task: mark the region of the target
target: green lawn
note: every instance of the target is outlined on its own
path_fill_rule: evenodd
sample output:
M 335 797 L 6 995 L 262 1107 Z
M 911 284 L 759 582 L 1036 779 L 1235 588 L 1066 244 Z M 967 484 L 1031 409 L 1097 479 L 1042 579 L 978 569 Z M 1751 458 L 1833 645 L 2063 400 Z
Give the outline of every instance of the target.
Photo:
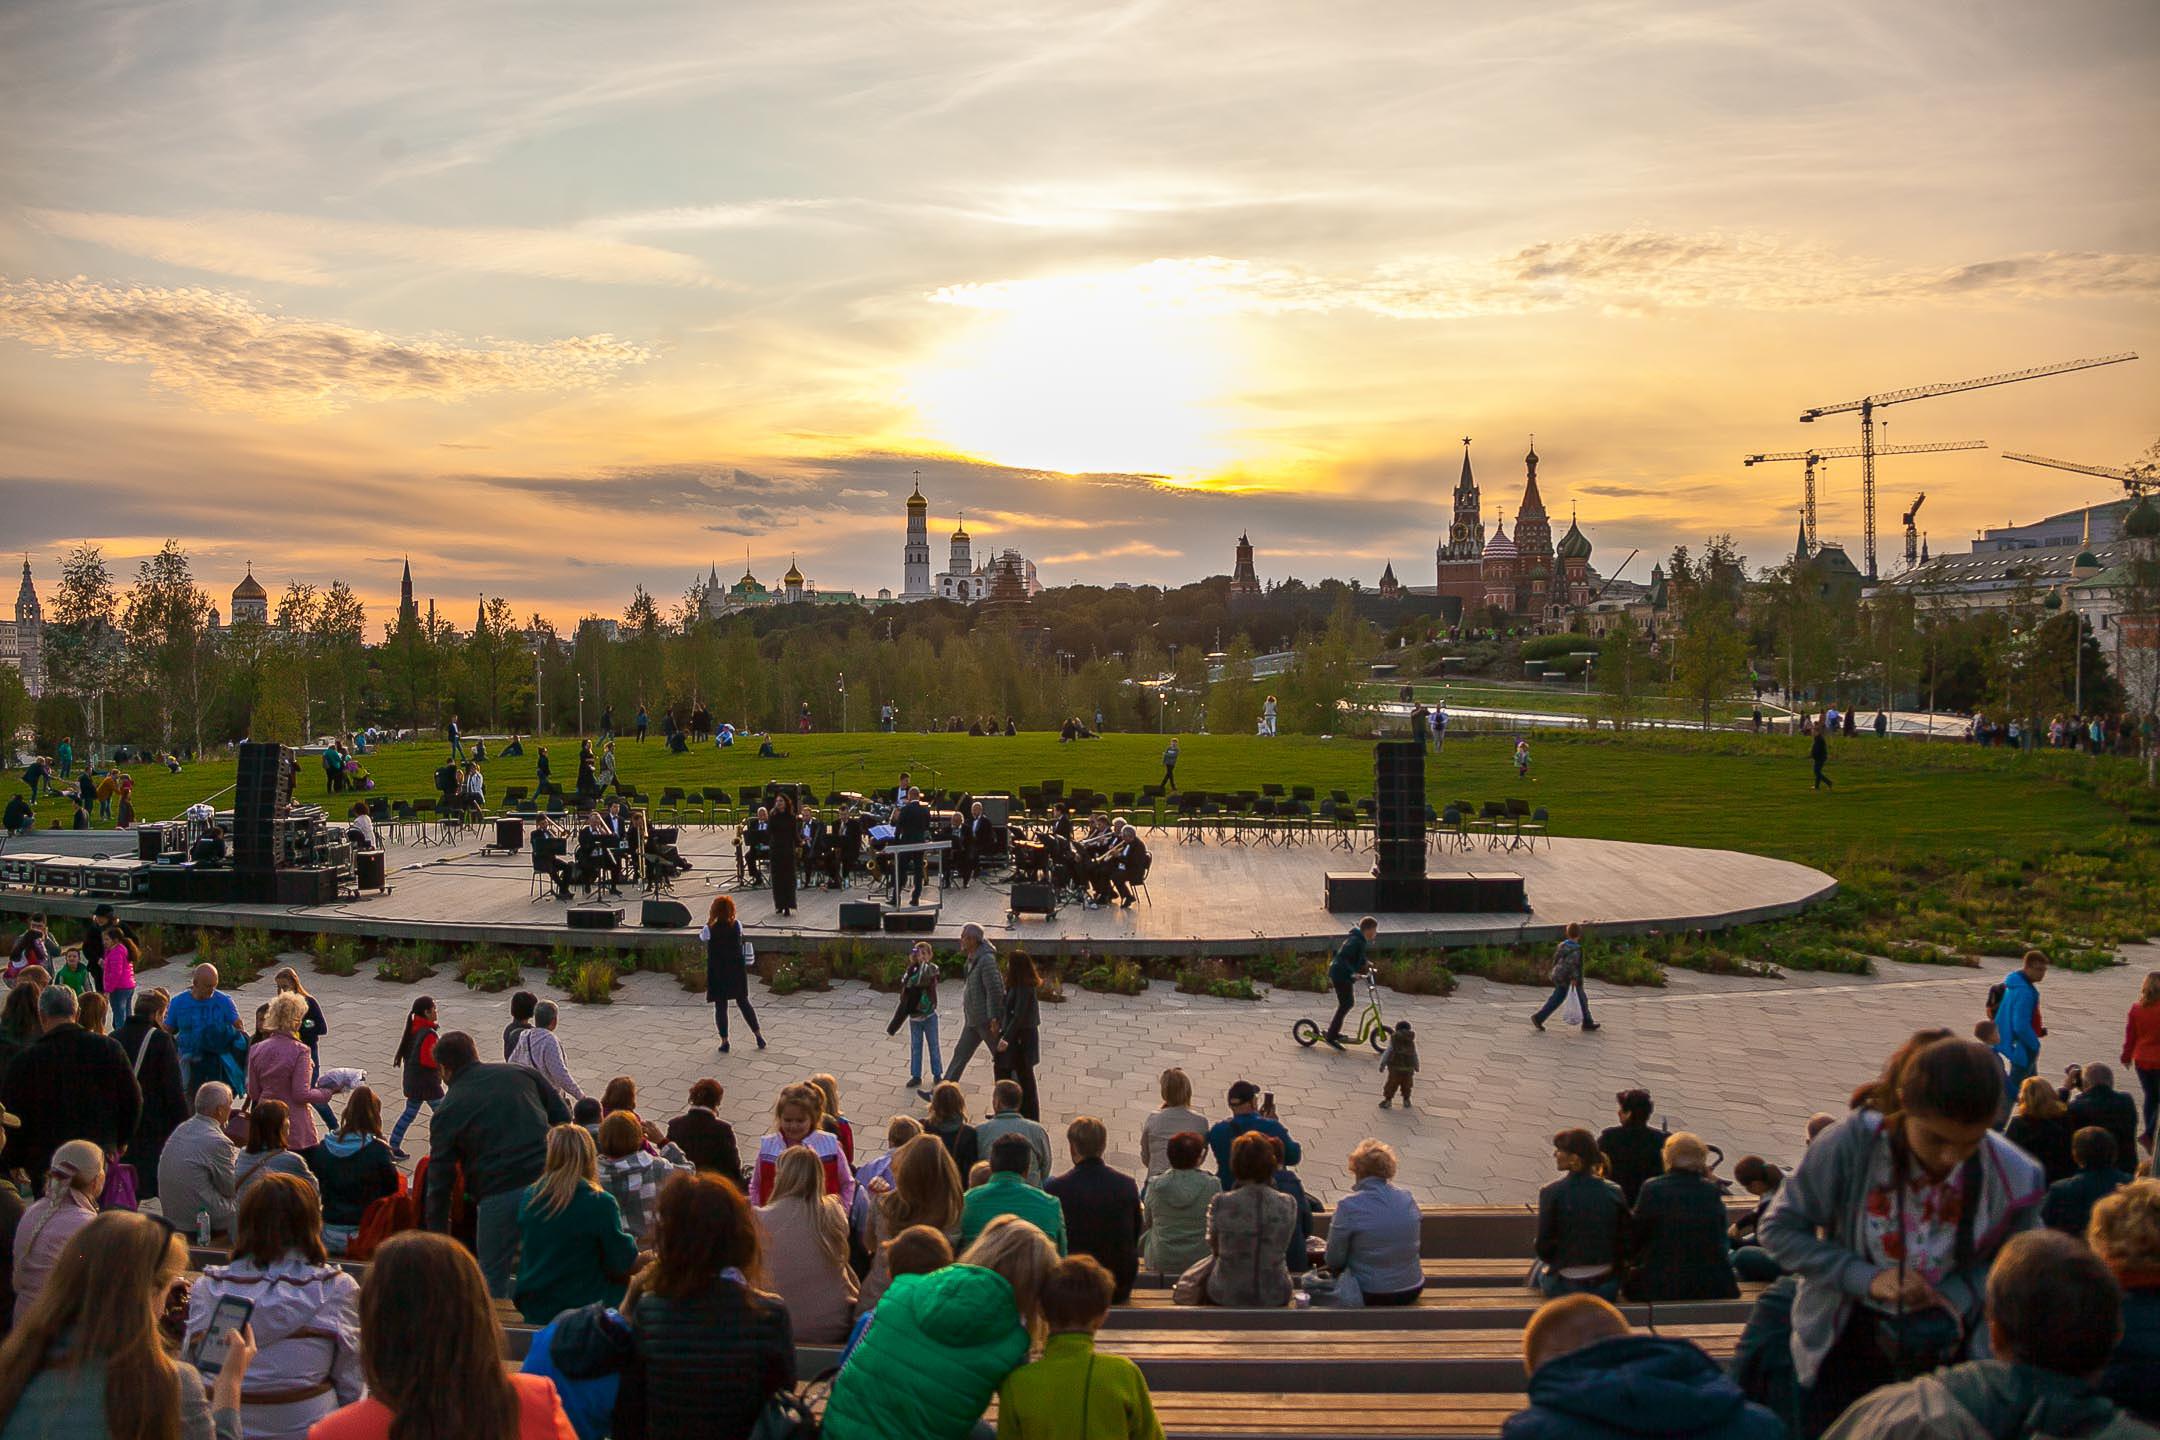
M 1731 848 L 1801 860 L 1835 870 L 1854 848 L 1887 851 L 1903 863 L 1966 850 L 2027 857 L 2119 830 L 2122 812 L 2078 781 L 2104 772 L 2124 783 L 2134 770 L 2128 761 L 1974 751 L 1970 747 L 1867 737 L 1833 743 L 1829 768 L 1836 790 L 1812 792 L 1804 741 L 1739 735 L 1584 735 L 1533 733 L 1531 777 L 1516 781 L 1510 736 L 1457 737 L 1428 762 L 1428 792 L 1433 801 L 1522 798 L 1550 810 L 1556 833 Z M 819 791 L 885 789 L 906 768 L 925 786 L 997 792 L 1052 778 L 1108 792 L 1137 789 L 1160 778 L 1163 737 L 1125 734 L 1063 745 L 1051 734 L 989 737 L 858 734 L 775 737 L 788 758 L 760 761 L 752 744 L 671 756 L 658 741 L 618 744 L 618 769 L 625 782 L 657 799 L 664 786 L 743 788 L 771 779 L 802 781 Z M 1267 780 L 1365 796 L 1372 789 L 1370 743 L 1300 737 L 1185 736 L 1178 771 L 1181 787 L 1208 790 L 1258 789 Z M 190 766 L 177 777 L 156 766 L 134 767 L 138 813 L 162 820 L 232 784 L 230 759 Z M 426 798 L 447 747 L 431 740 L 386 747 L 366 759 L 381 796 Z M 487 763 L 489 796 L 536 781 L 531 751 L 522 758 Z M 329 803 L 319 762 L 302 760 L 300 799 Z M 555 779 L 566 786 L 575 780 L 575 743 L 552 742 Z M 51 800 L 40 806 L 40 823 L 61 823 L 67 811 Z
M 1413 683 L 1414 698 L 1430 705 L 1443 700 L 1451 707 L 1501 710 L 1532 714 L 1577 716 L 1604 713 L 1605 697 L 1593 690 L 1586 694 L 1579 679 L 1569 682 L 1505 684 L 1473 680 Z M 1700 721 L 1700 706 L 1658 694 L 1645 694 L 1640 701 L 1642 718 Z M 1713 723 L 1745 722 L 1750 718 L 1753 701 L 1742 695 L 1712 707 Z M 1400 683 L 1368 682 L 1363 690 L 1367 702 L 1399 702 Z M 1779 706 L 1765 703 L 1765 716 L 1787 713 Z M 1454 723 L 1467 724 L 1473 717 L 1462 716 Z

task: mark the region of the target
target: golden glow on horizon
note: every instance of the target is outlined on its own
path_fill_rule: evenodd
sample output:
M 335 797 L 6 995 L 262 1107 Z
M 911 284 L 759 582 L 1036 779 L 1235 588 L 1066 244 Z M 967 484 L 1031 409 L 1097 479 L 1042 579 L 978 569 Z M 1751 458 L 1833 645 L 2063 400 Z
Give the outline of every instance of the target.
M 941 291 L 932 299 L 973 312 L 908 377 L 904 393 L 930 439 L 961 453 L 1005 465 L 1073 473 L 1141 472 L 1191 484 L 1234 460 L 1228 399 L 1240 371 L 1230 317 L 1205 313 L 1180 295 L 1075 277 Z

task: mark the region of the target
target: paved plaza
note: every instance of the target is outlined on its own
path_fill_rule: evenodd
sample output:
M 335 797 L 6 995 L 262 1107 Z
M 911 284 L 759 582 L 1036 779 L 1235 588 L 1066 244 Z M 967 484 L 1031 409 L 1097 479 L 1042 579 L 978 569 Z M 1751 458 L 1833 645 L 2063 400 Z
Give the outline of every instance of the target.
M 1329 1013 L 1322 996 L 1275 991 L 1259 1003 L 1188 997 L 1159 982 L 1138 998 L 1069 991 L 1066 1003 L 1045 1007 L 1040 1093 L 1062 1165 L 1064 1122 L 1086 1113 L 1110 1127 L 1112 1163 L 1137 1170 L 1137 1137 L 1163 1065 L 1180 1063 L 1194 1079 L 1200 1108 L 1219 1117 L 1228 1084 L 1244 1076 L 1275 1092 L 1281 1117 L 1306 1149 L 1300 1171 L 1310 1190 L 1332 1197 L 1347 1188 L 1341 1162 L 1359 1138 L 1378 1135 L 1402 1152 L 1402 1179 L 1427 1203 L 1530 1203 L 1551 1172 L 1549 1137 L 1557 1128 L 1611 1124 L 1615 1091 L 1640 1084 L 1653 1092 L 1666 1125 L 1696 1130 L 1733 1160 L 1750 1151 L 1784 1163 L 1796 1158 L 1808 1114 L 1837 1108 L 1911 1029 L 1940 1022 L 1969 1032 L 2004 961 L 1973 969 L 1883 964 L 1875 978 L 1796 975 L 1778 982 L 1672 972 L 1664 990 L 1588 987 L 1600 1032 L 1585 1036 L 1556 1022 L 1540 1035 L 1526 1021 L 1543 993 L 1471 979 L 1449 998 L 1384 996 L 1389 1016 L 1414 1021 L 1422 1063 L 1414 1110 L 1378 1110 L 1380 1073 L 1370 1052 L 1301 1051 L 1288 1036 L 1294 1017 Z M 820 1069 L 835 1073 L 865 1151 L 875 1151 L 887 1116 L 922 1109 L 906 1087 L 906 1035 L 885 1036 L 893 1000 L 859 983 L 837 983 L 831 992 L 774 997 L 753 982 L 753 997 L 772 1047 L 759 1053 L 738 1026 L 734 1052 L 716 1055 L 711 1009 L 664 974 L 635 973 L 605 1008 L 565 1005 L 559 1031 L 575 1076 L 594 1094 L 617 1073 L 635 1077 L 646 1112 L 660 1119 L 681 1109 L 691 1081 L 710 1074 L 727 1086 L 723 1113 L 746 1138 L 761 1133 L 776 1089 Z M 367 968 L 351 978 L 321 977 L 293 958 L 330 1018 L 323 1063 L 365 1067 L 393 1116 L 400 1085 L 388 1061 L 409 1002 L 423 991 L 437 999 L 445 1028 L 471 1030 L 491 1059 L 507 1017 L 507 996 L 471 993 L 447 970 L 416 988 L 381 982 Z M 2042 987 L 2048 1030 L 2041 1070 L 2054 1076 L 2069 1061 L 2117 1060 L 2125 1012 L 2147 970 L 2160 966 L 2160 945 L 2130 946 L 2127 966 L 2091 976 L 2055 971 Z M 972 1116 L 985 1113 L 992 1074 L 979 1056 L 965 1077 Z M 184 985 L 183 962 L 145 973 L 144 984 Z M 955 977 L 944 988 L 949 1054 L 961 990 Z M 268 977 L 239 993 L 248 1013 L 272 992 Z M 422 1153 L 425 1118 L 406 1148 Z M 546 994 L 541 971 L 527 972 L 532 988 Z

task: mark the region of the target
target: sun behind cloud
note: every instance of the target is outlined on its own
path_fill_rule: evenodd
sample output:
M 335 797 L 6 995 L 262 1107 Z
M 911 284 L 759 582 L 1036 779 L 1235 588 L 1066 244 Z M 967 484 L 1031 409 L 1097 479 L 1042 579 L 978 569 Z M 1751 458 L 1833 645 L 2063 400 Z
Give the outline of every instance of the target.
M 1076 473 L 1122 472 L 1192 482 L 1236 459 L 1229 402 L 1240 374 L 1232 317 L 1197 302 L 1199 293 L 1174 284 L 1133 283 L 1130 277 L 1081 276 L 947 288 L 930 298 L 961 313 L 962 320 L 908 375 L 904 394 L 929 440 L 959 453 L 1008 465 Z

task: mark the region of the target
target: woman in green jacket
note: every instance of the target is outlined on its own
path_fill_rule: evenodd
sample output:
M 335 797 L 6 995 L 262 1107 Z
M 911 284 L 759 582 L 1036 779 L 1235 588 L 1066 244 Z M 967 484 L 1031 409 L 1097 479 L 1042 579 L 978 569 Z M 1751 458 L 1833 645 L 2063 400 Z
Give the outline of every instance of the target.
M 563 1311 L 601 1302 L 618 1303 L 637 1261 L 638 1245 L 623 1223 L 619 1204 L 598 1182 L 596 1147 L 589 1131 L 577 1124 L 561 1124 L 548 1132 L 545 1168 L 541 1179 L 528 1189 L 519 1213 L 521 1247 L 514 1298 L 525 1321 L 545 1325 Z
M 867 1328 L 836 1380 L 824 1415 L 823 1434 L 830 1440 L 967 1440 L 1005 1378 L 1023 1363 L 1043 1328 L 1038 1299 L 1043 1280 L 1058 1260 L 1053 1247 L 1037 1228 L 1015 1216 L 995 1218 L 957 1263 L 929 1274 L 902 1276 L 884 1293 Z
M 1207 1220 L 1210 1204 L 1222 1191 L 1215 1177 L 1198 1167 L 1208 1150 L 1203 1136 L 1188 1132 L 1171 1136 L 1166 1147 L 1170 1168 L 1148 1182 L 1143 1200 L 1148 1229 L 1142 1239 L 1144 1261 L 1151 1270 L 1174 1277 L 1210 1253 L 1207 1234 Z

